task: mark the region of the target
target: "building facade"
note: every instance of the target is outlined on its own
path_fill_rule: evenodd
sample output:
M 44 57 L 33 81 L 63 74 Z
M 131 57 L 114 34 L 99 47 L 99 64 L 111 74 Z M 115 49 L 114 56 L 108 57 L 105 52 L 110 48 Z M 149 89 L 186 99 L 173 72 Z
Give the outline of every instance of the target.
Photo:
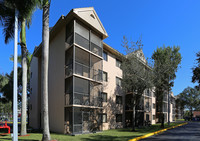
M 122 71 L 120 68 L 121 62 L 123 55 L 102 41 L 109 36 L 108 35 L 97 15 L 93 7 L 83 8 L 72 9 L 67 16 L 61 16 L 55 25 L 50 31 L 49 64 L 49 83 L 48 87 L 49 93 L 49 118 L 50 130 L 53 132 L 68 134 L 80 134 L 118 128 L 127 127 L 131 126 L 132 120 L 131 115 L 133 111 L 131 108 L 129 94 L 124 94 L 121 87 Z M 30 126 L 36 129 L 42 128 L 41 111 L 41 45 L 35 48 L 31 62 L 31 72 L 30 85 L 31 89 L 30 102 Z M 144 121 L 150 121 L 152 125 L 159 121 L 156 119 L 156 101 L 153 88 L 152 90 L 145 90 L 140 104 L 137 108 L 136 115 L 138 115 L 138 123 L 144 123 Z M 144 62 L 146 62 L 142 49 L 140 53 Z

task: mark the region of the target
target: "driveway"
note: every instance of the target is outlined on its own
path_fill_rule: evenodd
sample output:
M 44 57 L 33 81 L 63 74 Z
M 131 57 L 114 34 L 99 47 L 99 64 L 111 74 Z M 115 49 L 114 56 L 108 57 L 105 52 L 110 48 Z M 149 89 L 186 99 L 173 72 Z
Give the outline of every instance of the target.
M 140 141 L 200 141 L 200 122 L 189 122 L 188 124 L 183 126 L 168 130 L 161 134 L 153 136 L 150 137 L 142 140 Z

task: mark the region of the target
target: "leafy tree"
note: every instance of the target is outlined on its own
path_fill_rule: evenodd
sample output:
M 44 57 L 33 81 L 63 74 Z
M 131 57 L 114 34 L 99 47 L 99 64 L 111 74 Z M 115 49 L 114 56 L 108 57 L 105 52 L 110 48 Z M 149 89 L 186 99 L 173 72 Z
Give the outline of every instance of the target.
M 190 110 L 190 117 L 192 120 L 193 112 L 192 114 L 193 110 L 199 109 L 198 108 L 198 107 L 200 103 L 200 91 L 199 91 L 195 88 L 188 87 L 184 89 L 182 93 L 179 94 L 179 96 L 180 100 L 184 103 L 186 108 Z
M 7 79 L 6 81 L 8 82 L 2 87 L 1 92 L 3 95 L 3 97 L 1 99 L 3 103 L 7 103 L 11 101 L 13 101 L 13 81 L 14 74 L 13 70 L 10 74 L 7 74 L 3 77 L 7 77 L 3 79 Z M 21 91 L 20 87 L 22 86 L 22 78 L 21 80 L 22 76 L 21 78 L 22 72 L 22 70 L 19 66 L 18 69 L 18 100 L 21 101 Z M 1 84 L 1 80 L 0 82 Z
M 8 79 L 6 75 L 2 74 L 0 74 L 0 94 L 2 89 L 8 82 Z
M 177 113 L 180 109 L 181 114 L 182 116 L 185 108 L 186 103 L 185 102 L 185 101 L 182 100 L 180 96 L 181 95 L 177 95 L 175 100 L 175 104 L 177 111 L 178 109 Z M 178 116 L 178 115 L 177 114 L 177 116 Z
M 8 43 L 14 36 L 15 14 L 15 10 L 16 8 L 18 12 L 19 24 L 19 28 L 21 29 L 20 34 L 20 41 L 22 58 L 21 64 L 22 66 L 22 110 L 21 129 L 21 135 L 25 135 L 27 134 L 26 127 L 26 123 L 27 95 L 27 60 L 26 56 L 27 56 L 26 36 L 26 25 L 28 28 L 30 27 L 31 19 L 32 14 L 35 9 L 37 4 L 37 0 L 1 0 L 0 3 L 0 21 L 3 28 L 5 39 L 5 43 Z
M 12 115 L 12 102 L 11 101 L 6 103 L 0 102 L 0 111 L 1 119 L 0 120 L 2 120 L 4 116 L 6 116 L 5 119 L 6 117 L 9 121 L 10 117 L 11 113 Z
M 193 72 L 192 81 L 193 83 L 197 82 L 199 86 L 198 85 L 199 88 L 198 89 L 200 90 L 200 53 L 199 51 L 196 55 L 197 57 L 196 61 L 197 59 L 197 65 L 194 69 L 193 67 Z
M 154 71 L 154 85 L 156 88 L 155 92 L 156 96 L 156 100 L 158 107 L 159 105 L 158 109 L 160 109 L 160 117 L 159 117 L 162 122 L 161 127 L 164 128 L 164 122 L 163 105 L 163 101 L 164 95 L 165 93 L 170 91 L 171 87 L 173 86 L 173 82 L 176 77 L 176 73 L 181 62 L 181 54 L 179 53 L 180 47 L 172 46 L 174 47 L 166 46 L 168 47 L 162 46 L 164 47 L 157 48 L 157 50 L 153 52 L 152 58 L 154 62 L 153 73 Z
M 126 93 L 127 95 L 128 93 L 132 94 L 132 101 L 131 101 L 133 109 L 132 126 L 132 131 L 135 131 L 135 121 L 136 117 L 135 113 L 136 109 L 136 105 L 140 104 L 141 99 L 142 95 L 143 94 L 145 89 L 153 87 L 152 86 L 152 70 L 144 60 L 141 60 L 144 58 L 141 58 L 138 55 L 142 55 L 139 53 L 141 50 L 142 44 L 141 40 L 134 42 L 129 43 L 126 37 L 124 36 L 123 38 L 122 45 L 125 49 L 126 53 L 125 57 L 122 57 L 122 63 L 121 67 L 123 71 L 122 87 Z

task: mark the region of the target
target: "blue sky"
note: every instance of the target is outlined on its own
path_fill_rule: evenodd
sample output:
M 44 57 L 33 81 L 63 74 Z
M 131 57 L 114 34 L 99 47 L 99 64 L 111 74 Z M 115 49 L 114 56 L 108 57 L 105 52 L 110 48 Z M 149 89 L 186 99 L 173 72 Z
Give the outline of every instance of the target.
M 69 1 L 65 0 L 52 0 L 50 10 L 50 26 L 54 25 L 61 15 L 66 15 L 72 8 L 89 7 L 93 6 L 95 9 L 109 36 L 109 37 L 103 41 L 105 42 L 122 53 L 124 49 L 120 46 L 124 34 L 129 39 L 135 41 L 142 35 L 143 47 L 143 51 L 146 57 L 150 58 L 153 52 L 156 48 L 164 45 L 168 46 L 179 45 L 181 49 L 180 51 L 183 57 L 180 70 L 178 70 L 177 75 L 173 89 L 174 94 L 176 95 L 183 91 L 187 86 L 195 86 L 191 82 L 192 72 L 191 68 L 194 66 L 196 57 L 195 55 L 200 49 L 200 7 L 199 9 L 200 1 L 198 0 L 191 0 L 193 1 L 185 0 L 122 0 L 124 1 L 118 0 L 117 1 L 111 0 L 73 0 Z M 31 28 L 27 30 L 27 45 L 30 52 L 33 53 L 34 47 L 40 44 L 42 35 L 42 11 L 38 9 L 33 15 Z M 13 41 L 6 45 L 4 43 L 4 38 L 2 32 L 2 28 L 0 28 L 0 73 L 10 73 L 13 67 L 13 63 L 9 59 L 10 55 L 13 54 Z M 20 47 L 19 49 L 19 55 L 20 53 Z

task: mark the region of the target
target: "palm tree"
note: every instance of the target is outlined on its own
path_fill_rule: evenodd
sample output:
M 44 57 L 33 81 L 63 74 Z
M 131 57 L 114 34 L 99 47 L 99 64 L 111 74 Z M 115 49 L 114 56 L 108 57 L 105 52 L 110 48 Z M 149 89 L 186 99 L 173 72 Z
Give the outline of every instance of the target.
M 50 1 L 48 0 L 43 0 L 41 4 L 42 5 L 43 13 L 43 19 L 42 24 L 43 22 L 42 28 L 43 26 L 42 33 L 42 71 L 41 78 L 42 84 L 41 88 L 42 102 L 42 111 L 43 129 L 43 136 L 42 140 L 44 141 L 48 141 L 50 140 L 49 123 L 48 105 L 48 71 L 49 53 L 49 15 Z
M 37 0 L 0 0 L 0 22 L 3 27 L 3 31 L 5 38 L 5 43 L 8 43 L 14 36 L 14 30 L 15 8 L 17 9 L 19 18 L 19 28 L 21 29 L 20 34 L 20 39 L 21 51 L 22 59 L 21 63 L 22 67 L 22 110 L 21 129 L 21 135 L 25 135 L 27 134 L 26 125 L 26 120 L 27 114 L 26 116 L 27 104 L 27 57 L 26 34 L 26 25 L 29 29 L 31 21 L 31 16 L 37 4 Z

